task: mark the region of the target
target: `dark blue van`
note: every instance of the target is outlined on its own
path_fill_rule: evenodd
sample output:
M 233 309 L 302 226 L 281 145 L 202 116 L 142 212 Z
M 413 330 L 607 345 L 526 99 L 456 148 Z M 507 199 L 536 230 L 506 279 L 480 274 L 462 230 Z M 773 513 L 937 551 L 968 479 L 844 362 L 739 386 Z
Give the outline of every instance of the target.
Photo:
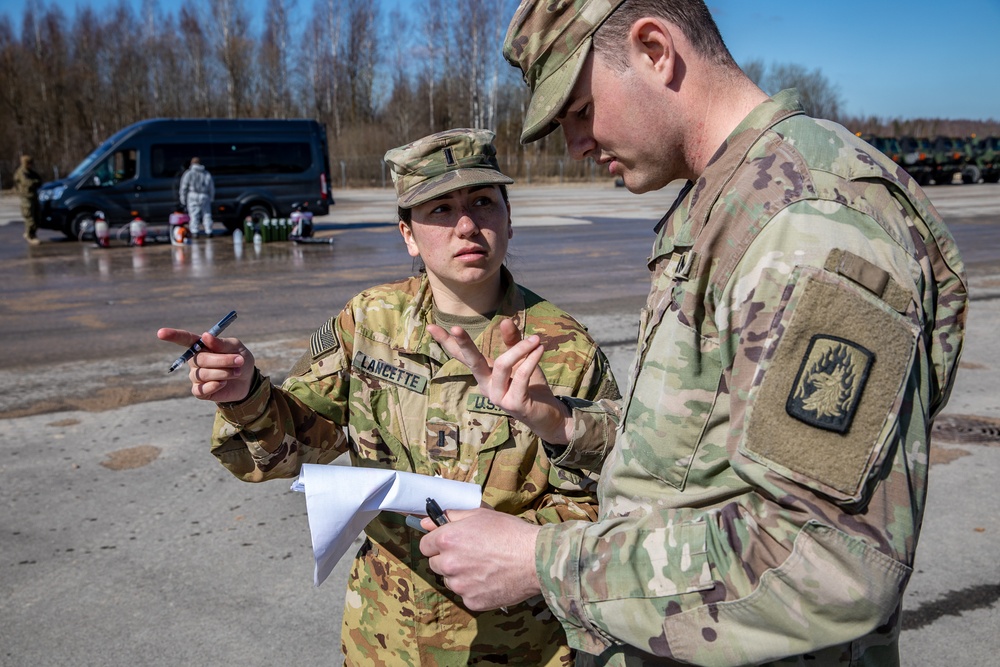
M 136 214 L 151 224 L 167 223 L 169 216 L 178 207 L 180 180 L 192 157 L 198 157 L 214 178 L 216 193 L 212 206 L 213 219 L 231 231 L 241 226 L 247 215 L 259 221 L 275 217 L 289 217 L 295 204 L 306 203 L 314 215 L 326 215 L 334 202 L 330 190 L 329 158 L 325 128 L 314 120 L 152 119 L 133 124 L 113 135 L 85 158 L 66 178 L 44 184 L 39 192 L 41 228 L 60 231 L 75 240 L 100 209 L 112 226 L 127 224 Z

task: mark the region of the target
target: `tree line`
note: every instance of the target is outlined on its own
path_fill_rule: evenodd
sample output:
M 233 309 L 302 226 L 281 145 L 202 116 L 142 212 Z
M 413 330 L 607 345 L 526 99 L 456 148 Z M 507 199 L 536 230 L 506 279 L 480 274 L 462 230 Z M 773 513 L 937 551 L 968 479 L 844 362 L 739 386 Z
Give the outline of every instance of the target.
M 422 0 L 418 9 L 405 12 L 377 0 L 297 0 L 265 0 L 261 27 L 256 29 L 246 0 L 186 0 L 165 10 L 156 0 L 144 0 L 138 10 L 124 0 L 104 13 L 85 6 L 69 16 L 53 1 L 29 0 L 17 30 L 10 17 L 0 17 L 0 186 L 8 188 L 20 154 L 30 153 L 46 179 L 65 174 L 103 140 L 131 123 L 152 117 L 313 118 L 327 126 L 334 186 L 384 185 L 388 178 L 380 159 L 386 150 L 432 132 L 457 126 L 483 127 L 495 130 L 502 169 L 520 181 L 599 178 L 593 165 L 569 160 L 560 134 L 524 147 L 517 141 L 529 94 L 519 75 L 501 56 L 502 41 L 517 0 Z M 770 67 L 751 61 L 746 70 L 763 85 L 799 85 L 819 114 L 842 121 L 857 130 L 883 134 L 892 121 L 843 118 L 840 96 L 821 73 L 790 64 Z M 967 121 L 908 121 L 914 134 L 998 132 Z

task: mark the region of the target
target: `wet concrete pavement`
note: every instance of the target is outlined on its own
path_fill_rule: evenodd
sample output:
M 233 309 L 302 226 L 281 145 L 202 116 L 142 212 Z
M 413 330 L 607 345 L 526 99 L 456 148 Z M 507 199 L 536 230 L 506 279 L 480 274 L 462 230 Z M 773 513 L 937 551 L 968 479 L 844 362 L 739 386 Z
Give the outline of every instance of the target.
M 268 247 L 257 257 L 246 247 L 240 261 L 228 237 L 199 242 L 179 261 L 170 246 L 99 249 L 52 241 L 32 250 L 21 244 L 19 224 L 8 224 L 10 199 L 0 197 L 0 342 L 7 351 L 0 366 L 0 459 L 0 645 L 0 665 L 337 664 L 346 559 L 320 589 L 312 587 L 312 562 L 304 499 L 282 482 L 249 486 L 234 479 L 206 452 L 213 406 L 186 396 L 186 382 L 164 372 L 176 353 L 151 335 L 162 324 L 205 328 L 227 312 L 238 293 L 241 318 L 231 333 L 245 339 L 276 377 L 293 364 L 311 331 L 361 287 L 410 271 L 392 222 L 391 198 L 382 190 L 341 194 L 342 208 L 317 225 L 317 234 L 337 236 L 329 248 Z M 1000 404 L 994 379 L 999 361 L 995 333 L 1000 327 L 1000 186 L 956 186 L 929 192 L 952 226 L 971 269 L 973 299 L 962 372 L 945 416 L 974 430 L 949 429 L 936 438 L 927 513 L 914 575 L 906 594 L 902 648 L 905 665 L 993 665 L 1000 647 L 995 631 L 1000 623 L 1000 495 L 994 489 L 1000 465 Z M 662 201 L 644 202 L 610 188 L 524 188 L 515 198 L 515 271 L 523 282 L 578 315 L 607 349 L 623 385 L 648 274 L 641 266 Z M 601 271 L 572 273 L 572 266 L 597 263 Z

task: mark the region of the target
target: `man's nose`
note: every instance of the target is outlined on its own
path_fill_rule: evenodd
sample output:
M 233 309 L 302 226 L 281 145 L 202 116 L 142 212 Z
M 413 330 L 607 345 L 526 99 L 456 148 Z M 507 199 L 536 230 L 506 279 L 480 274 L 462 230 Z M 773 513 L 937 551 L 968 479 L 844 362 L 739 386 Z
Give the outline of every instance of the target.
M 596 145 L 590 135 L 577 125 L 563 124 L 562 128 L 566 142 L 568 151 L 572 159 L 577 160 L 582 160 L 587 158 Z

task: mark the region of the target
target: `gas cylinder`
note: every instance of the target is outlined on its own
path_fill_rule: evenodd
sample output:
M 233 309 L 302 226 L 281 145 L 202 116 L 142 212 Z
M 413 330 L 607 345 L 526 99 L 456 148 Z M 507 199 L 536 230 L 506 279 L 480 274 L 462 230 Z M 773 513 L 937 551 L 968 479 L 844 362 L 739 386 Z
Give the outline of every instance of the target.
M 137 214 L 130 223 L 129 229 L 130 237 L 130 245 L 135 246 L 144 246 L 147 232 L 147 226 L 144 220 L 140 217 Z
M 104 214 L 102 211 L 96 211 L 94 215 L 94 226 L 96 245 L 100 247 L 109 247 L 110 243 L 110 236 L 109 227 Z

